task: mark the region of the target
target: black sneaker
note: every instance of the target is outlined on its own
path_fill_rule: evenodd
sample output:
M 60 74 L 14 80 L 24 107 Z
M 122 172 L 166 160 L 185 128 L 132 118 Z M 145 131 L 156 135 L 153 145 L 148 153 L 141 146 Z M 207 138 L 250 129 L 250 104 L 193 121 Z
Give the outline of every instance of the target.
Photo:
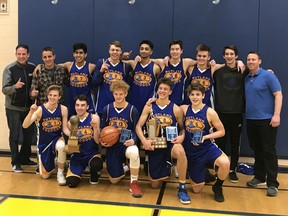
M 20 164 L 16 164 L 12 166 L 13 171 L 16 173 L 22 173 L 23 171 Z
M 28 161 L 21 163 L 21 165 L 26 166 L 36 167 L 37 165 L 37 163 L 31 160 L 28 160 Z
M 218 187 L 214 184 L 212 187 L 212 189 L 214 193 L 214 200 L 218 202 L 224 202 L 224 198 L 222 190 L 222 187 Z
M 271 186 L 267 188 L 267 196 L 273 196 L 271 197 L 277 196 L 278 192 L 278 190 L 275 186 Z
M 266 185 L 266 182 L 265 181 L 261 181 L 255 178 L 253 178 L 253 179 L 247 182 L 247 186 L 252 187 L 254 187 Z
M 89 180 L 90 184 L 93 184 L 94 185 L 99 183 L 99 177 L 97 172 L 90 172 L 90 182 Z
M 237 183 L 238 181 L 239 180 L 235 171 L 230 171 L 229 176 L 230 181 L 234 183 Z

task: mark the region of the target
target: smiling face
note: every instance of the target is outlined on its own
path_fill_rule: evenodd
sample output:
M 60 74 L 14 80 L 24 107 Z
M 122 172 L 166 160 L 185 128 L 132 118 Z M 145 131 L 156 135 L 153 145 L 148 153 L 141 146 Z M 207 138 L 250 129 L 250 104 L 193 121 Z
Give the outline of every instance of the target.
M 47 98 L 48 96 L 48 102 L 52 105 L 58 104 L 59 101 L 61 97 L 59 91 L 57 90 L 50 90 L 48 93 Z
M 84 63 L 85 59 L 87 55 L 87 53 L 85 53 L 83 49 L 78 49 L 74 51 L 73 56 L 76 62 L 77 63 L 79 64 Z
M 19 63 L 25 65 L 27 62 L 30 55 L 30 53 L 28 53 L 28 50 L 22 47 L 19 47 L 16 51 L 16 58 Z
M 179 44 L 173 44 L 172 46 L 171 44 L 170 50 L 170 54 L 172 59 L 180 59 L 181 55 L 183 51 L 180 46 Z
M 89 106 L 85 100 L 81 101 L 82 100 L 77 99 L 75 103 L 75 111 L 76 109 L 77 116 L 81 117 L 85 115 L 87 110 L 89 109 Z
M 43 51 L 42 54 L 42 59 L 44 63 L 45 67 L 45 68 L 49 69 L 53 68 L 55 64 L 54 62 L 55 58 L 55 53 L 54 55 L 52 51 Z
M 261 60 L 259 56 L 255 53 L 249 53 L 247 57 L 247 64 L 248 68 L 251 73 L 255 73 L 260 69 L 260 65 L 262 61 Z
M 115 102 L 119 104 L 125 102 L 126 100 L 127 92 L 122 89 L 117 89 L 113 91 L 113 95 Z
M 228 48 L 226 49 L 225 50 L 223 58 L 225 59 L 226 63 L 228 66 L 232 66 L 235 67 L 236 65 L 236 60 L 238 57 L 238 55 L 236 55 L 234 50 Z
M 200 66 L 206 66 L 208 62 L 210 59 L 210 55 L 208 51 L 198 51 L 197 56 L 196 54 L 197 65 Z
M 119 61 L 120 57 L 122 53 L 122 49 L 121 48 L 114 45 L 111 45 L 109 48 L 109 52 L 111 60 L 114 61 Z
M 148 44 L 142 44 L 140 47 L 139 51 L 141 58 L 146 59 L 150 58 L 150 56 L 151 56 L 153 52 L 151 48 Z
M 166 84 L 162 83 L 161 83 L 158 88 L 157 90 L 158 98 L 161 99 L 165 99 L 170 98 L 168 97 L 172 94 L 172 90 L 170 86 Z
M 192 90 L 189 95 L 189 98 L 192 104 L 192 106 L 200 106 L 198 105 L 202 104 L 202 100 L 204 99 L 204 94 L 201 94 L 203 93 L 199 90 Z

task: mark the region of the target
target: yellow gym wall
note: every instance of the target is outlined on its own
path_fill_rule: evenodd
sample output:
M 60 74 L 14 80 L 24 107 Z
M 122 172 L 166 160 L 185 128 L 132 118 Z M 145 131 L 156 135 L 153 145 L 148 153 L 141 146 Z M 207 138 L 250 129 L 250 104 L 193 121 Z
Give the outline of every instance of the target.
M 16 60 L 15 53 L 15 48 L 18 43 L 18 0 L 8 0 L 8 14 L 0 14 L 0 69 L 1 77 L 0 81 L 2 90 L 2 79 L 3 71 L 6 66 L 7 65 L 12 62 Z M 5 98 L 1 90 L 0 99 L 0 151 L 6 150 L 9 151 L 9 135 L 8 137 L 9 132 L 8 130 L 5 112 L 5 108 L 4 106 L 5 102 Z

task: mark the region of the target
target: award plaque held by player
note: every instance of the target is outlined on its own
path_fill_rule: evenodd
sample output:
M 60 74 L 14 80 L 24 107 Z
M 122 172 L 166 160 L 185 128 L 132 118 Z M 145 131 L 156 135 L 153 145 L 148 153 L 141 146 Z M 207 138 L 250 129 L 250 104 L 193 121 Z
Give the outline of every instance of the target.
M 131 130 L 123 128 L 121 131 L 119 142 L 124 143 L 126 143 L 124 142 L 128 140 L 131 139 Z
M 193 132 L 193 137 L 192 142 L 199 143 L 201 143 L 203 134 L 203 131 L 201 130 L 196 130 L 194 131 Z
M 66 151 L 69 152 L 80 152 L 79 147 L 77 135 L 78 129 L 78 124 L 80 120 L 79 119 L 76 115 L 72 115 L 69 120 L 71 126 L 70 130 L 71 128 L 70 138 L 69 136 L 68 142 L 66 147 Z
M 166 135 L 167 141 L 171 141 L 175 139 L 178 135 L 178 131 L 176 126 L 167 126 L 166 129 Z

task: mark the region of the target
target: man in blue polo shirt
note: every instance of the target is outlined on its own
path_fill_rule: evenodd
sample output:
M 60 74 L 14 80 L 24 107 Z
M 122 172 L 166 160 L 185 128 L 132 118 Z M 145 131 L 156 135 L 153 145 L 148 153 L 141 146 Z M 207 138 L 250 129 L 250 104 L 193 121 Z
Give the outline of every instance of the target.
M 280 124 L 280 115 L 282 104 L 282 95 L 281 86 L 276 76 L 272 73 L 260 68 L 261 60 L 260 55 L 254 51 L 250 51 L 247 56 L 247 64 L 249 71 L 249 73 L 245 79 L 246 110 L 247 130 L 248 139 L 251 147 L 254 151 L 255 160 L 254 167 L 254 178 L 250 181 L 247 182 L 247 186 L 252 187 L 256 187 L 259 185 L 265 185 L 267 177 L 267 196 L 277 196 L 279 183 L 277 180 L 278 160 L 276 150 L 276 141 L 277 129 Z

